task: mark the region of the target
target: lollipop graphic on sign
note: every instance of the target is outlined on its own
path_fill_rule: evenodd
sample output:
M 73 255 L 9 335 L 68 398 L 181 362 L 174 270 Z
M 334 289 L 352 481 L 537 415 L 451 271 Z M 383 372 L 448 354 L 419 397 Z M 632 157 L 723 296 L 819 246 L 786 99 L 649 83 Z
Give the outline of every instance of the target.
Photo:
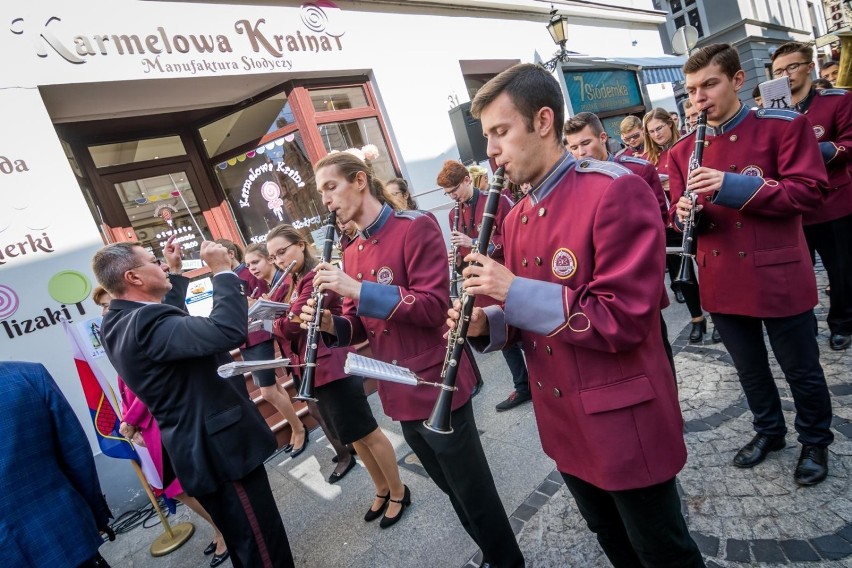
M 4 285 L 0 285 L 0 320 L 5 319 L 14 314 L 17 310 L 19 306 L 19 299 L 15 292 L 9 287 Z
M 277 183 L 270 181 L 266 181 L 261 187 L 260 194 L 268 203 L 268 208 L 274 212 L 278 218 L 279 221 L 283 221 L 283 200 L 280 198 L 281 194 L 281 190 Z

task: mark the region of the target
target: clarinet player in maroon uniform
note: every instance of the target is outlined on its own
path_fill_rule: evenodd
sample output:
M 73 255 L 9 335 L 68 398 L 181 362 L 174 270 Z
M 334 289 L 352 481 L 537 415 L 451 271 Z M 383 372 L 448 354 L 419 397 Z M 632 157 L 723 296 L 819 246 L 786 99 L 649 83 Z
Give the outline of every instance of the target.
M 779 47 L 772 56 L 774 77 L 789 76 L 793 102 L 796 110 L 808 118 L 816 136 L 828 176 L 828 191 L 824 205 L 803 215 L 804 232 L 811 254 L 818 253 L 826 269 L 830 286 L 830 307 L 827 318 L 830 334 L 829 345 L 832 350 L 846 350 L 852 343 L 852 178 L 849 171 L 849 150 L 852 146 L 852 94 L 842 89 L 825 89 L 818 91 L 813 87 L 813 48 L 802 43 L 789 42 Z
M 342 346 L 368 340 L 375 358 L 408 368 L 427 381 L 438 382 L 447 349 L 443 314 L 449 302 L 449 277 L 444 249 L 434 245 L 444 241 L 436 218 L 424 211 L 394 211 L 384 201 L 381 183 L 373 177 L 372 170 L 359 159 L 343 151 L 322 158 L 315 166 L 317 188 L 330 211 L 335 211 L 340 222 L 354 221 L 360 231 L 343 252 L 343 271 L 328 264 L 319 264 L 313 284 L 322 290 L 329 289 L 345 297 L 342 316 L 332 318 L 324 313 L 322 328 L 325 338 Z M 462 525 L 483 552 L 483 567 L 519 567 L 525 564 L 499 496 L 480 441 L 470 399 L 477 378 L 471 357 L 461 358 L 452 405 L 452 434 L 439 434 L 425 427 L 439 392 L 432 386 L 412 387 L 384 381 L 379 382 L 379 395 L 386 415 L 400 422 L 403 436 L 432 479 L 449 498 Z M 310 304 L 302 309 L 302 320 L 313 321 L 313 310 Z
M 487 193 L 474 186 L 467 168 L 458 161 L 448 160 L 444 164 L 436 179 L 438 185 L 443 189 L 445 194 L 456 202 L 459 208 L 459 218 L 458 229 L 451 232 L 451 241 L 456 249 L 455 256 L 457 264 L 450 269 L 457 271 L 459 277 L 464 264 L 461 260 L 476 247 L 476 238 L 479 234 L 487 199 Z M 527 369 L 521 347 L 517 343 L 502 350 L 502 354 L 512 374 L 513 390 L 506 399 L 496 405 L 496 410 L 500 412 L 511 409 L 531 400 Z M 502 262 L 503 252 L 502 221 L 515 204 L 507 195 L 501 194 L 494 220 L 494 227 L 488 245 L 488 253 L 490 257 Z M 449 211 L 451 227 L 455 219 L 455 210 Z M 477 305 L 482 306 L 485 298 L 478 298 Z M 453 255 L 451 250 L 448 256 L 452 264 Z
M 669 169 L 674 214 L 679 225 L 688 217 L 693 202 L 684 193 L 685 186 L 697 196 L 698 230 L 697 266 L 701 284 L 701 302 L 709 311 L 732 358 L 754 419 L 755 437 L 736 454 L 732 463 L 739 468 L 751 468 L 762 462 L 769 452 L 785 448 L 786 427 L 779 394 L 771 372 L 763 335 L 765 326 L 774 355 L 786 376 L 796 407 L 795 428 L 803 448 L 793 478 L 800 485 L 815 485 L 827 477 L 829 444 L 833 441 L 831 401 L 819 359 L 819 350 L 814 334 L 813 306 L 817 303 L 816 282 L 802 228 L 802 215 L 820 206 L 828 179 L 813 131 L 806 118 L 790 110 L 748 110 L 737 97 L 745 79 L 736 49 L 724 43 L 702 47 L 683 67 L 691 102 L 707 114 L 707 134 L 701 167 L 689 169 L 694 133 L 672 148 Z
M 465 268 L 465 291 L 491 296 L 505 304 L 473 310 L 469 334 L 491 351 L 520 338 L 527 358 L 534 407 L 543 450 L 554 460 L 590 529 L 615 567 L 698 568 L 705 564 L 681 514 L 675 478 L 686 461 L 682 419 L 672 372 L 663 347 L 659 311 L 667 300 L 664 281 L 664 232 L 657 201 L 647 183 L 616 164 L 587 159 L 577 161 L 561 147 L 564 97 L 556 80 L 542 67 L 525 63 L 508 69 L 487 83 L 475 96 L 471 112 L 480 119 L 488 142 L 488 153 L 515 183 L 532 183 L 532 190 L 511 210 L 504 223 L 505 267 L 484 255 L 470 254 L 466 260 L 482 264 Z M 451 324 L 459 313 L 451 309 Z

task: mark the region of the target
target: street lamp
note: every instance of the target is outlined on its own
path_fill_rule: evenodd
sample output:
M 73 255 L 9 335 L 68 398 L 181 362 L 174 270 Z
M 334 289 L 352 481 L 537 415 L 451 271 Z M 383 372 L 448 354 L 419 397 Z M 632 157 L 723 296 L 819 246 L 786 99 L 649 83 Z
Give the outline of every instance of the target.
M 550 14 L 550 20 L 546 27 L 552 38 L 555 44 L 559 44 L 559 50 L 552 59 L 542 64 L 547 70 L 553 72 L 560 63 L 564 63 L 569 61 L 569 55 L 565 47 L 568 37 L 568 17 L 563 15 L 558 15 L 556 9 L 553 9 Z

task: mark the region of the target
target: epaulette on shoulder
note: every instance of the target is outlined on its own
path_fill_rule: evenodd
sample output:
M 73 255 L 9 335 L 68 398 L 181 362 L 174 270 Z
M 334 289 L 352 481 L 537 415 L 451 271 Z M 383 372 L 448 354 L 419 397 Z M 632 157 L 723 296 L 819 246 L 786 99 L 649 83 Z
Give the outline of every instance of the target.
M 794 120 L 800 114 L 792 110 L 784 109 L 758 109 L 756 112 L 756 118 L 769 118 L 780 119 L 790 121 Z
M 692 143 L 694 143 L 695 129 L 679 138 L 677 142 L 676 142 L 671 146 L 670 150 L 677 146 L 678 145 L 683 143 L 687 140 L 692 140 Z
M 582 159 L 576 166 L 577 171 L 581 173 L 588 173 L 592 172 L 605 174 L 615 179 L 623 175 L 632 173 L 628 169 L 613 162 L 605 161 L 601 161 L 593 159 Z
M 834 88 L 824 89 L 818 91 L 819 96 L 831 96 L 844 95 L 848 92 L 844 89 Z
M 622 155 L 622 156 L 617 157 L 616 163 L 621 162 L 632 163 L 642 165 L 646 165 L 651 163 L 647 160 L 633 156 L 628 156 Z
M 399 210 L 394 212 L 395 217 L 413 220 L 428 214 L 426 211 L 418 210 Z

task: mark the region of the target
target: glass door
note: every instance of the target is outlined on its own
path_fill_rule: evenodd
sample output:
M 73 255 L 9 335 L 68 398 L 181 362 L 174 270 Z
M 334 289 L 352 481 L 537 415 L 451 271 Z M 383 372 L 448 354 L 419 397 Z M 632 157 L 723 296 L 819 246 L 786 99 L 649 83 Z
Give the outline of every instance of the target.
M 195 190 L 199 186 L 190 164 L 176 164 L 170 167 L 109 175 L 105 180 L 115 193 L 115 197 L 120 202 L 136 240 L 158 257 L 162 259 L 162 251 L 169 236 L 175 235 L 183 250 L 184 270 L 201 269 L 200 247 L 202 240 L 214 238 L 206 221 Z

